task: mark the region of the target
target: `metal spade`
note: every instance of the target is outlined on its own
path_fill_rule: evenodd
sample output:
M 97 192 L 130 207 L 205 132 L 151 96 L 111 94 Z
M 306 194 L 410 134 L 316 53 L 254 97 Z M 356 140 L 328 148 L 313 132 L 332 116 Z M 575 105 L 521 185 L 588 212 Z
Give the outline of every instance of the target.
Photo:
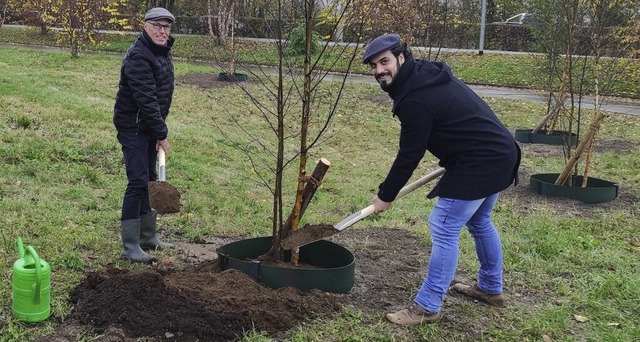
M 151 207 L 161 214 L 176 213 L 180 211 L 180 200 L 181 194 L 175 187 L 166 182 L 166 161 L 164 148 L 160 147 L 158 151 L 158 181 L 149 182 L 149 196 Z

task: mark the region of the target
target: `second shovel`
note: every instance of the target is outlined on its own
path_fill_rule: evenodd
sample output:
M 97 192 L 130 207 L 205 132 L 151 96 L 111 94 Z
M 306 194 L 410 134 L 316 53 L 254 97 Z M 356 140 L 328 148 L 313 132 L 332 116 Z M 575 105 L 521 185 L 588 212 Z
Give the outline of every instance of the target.
M 159 214 L 163 214 L 176 213 L 180 211 L 180 200 L 181 194 L 175 187 L 166 182 L 166 161 L 164 148 L 160 147 L 158 151 L 158 181 L 153 181 L 149 182 L 149 196 L 151 207 Z

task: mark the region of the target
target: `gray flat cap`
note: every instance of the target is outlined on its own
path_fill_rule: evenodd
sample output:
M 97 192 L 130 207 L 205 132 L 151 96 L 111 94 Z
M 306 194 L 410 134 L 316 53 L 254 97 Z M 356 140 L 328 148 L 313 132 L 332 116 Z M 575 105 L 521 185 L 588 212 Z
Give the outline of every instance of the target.
M 150 9 L 145 15 L 144 20 L 144 21 L 153 20 L 166 19 L 171 21 L 172 23 L 175 22 L 175 18 L 167 9 L 159 7 L 158 7 Z
M 399 34 L 385 34 L 376 38 L 369 43 L 365 51 L 364 56 L 362 62 L 365 64 L 369 63 L 370 59 L 376 55 L 380 53 L 401 46 Z

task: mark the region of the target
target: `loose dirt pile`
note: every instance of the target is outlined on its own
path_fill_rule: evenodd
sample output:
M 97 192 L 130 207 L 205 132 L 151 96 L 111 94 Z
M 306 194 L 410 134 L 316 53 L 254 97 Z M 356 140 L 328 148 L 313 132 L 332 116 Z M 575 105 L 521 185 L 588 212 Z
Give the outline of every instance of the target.
M 139 338 L 146 337 L 177 341 L 230 341 L 255 328 L 276 339 L 285 338 L 292 327 L 304 321 L 337 314 L 343 305 L 371 313 L 378 313 L 408 303 L 413 290 L 421 281 L 428 256 L 427 246 L 422 239 L 405 230 L 381 228 L 347 230 L 335 236 L 333 241 L 349 248 L 356 256 L 355 286 L 348 294 L 333 294 L 316 291 L 302 292 L 292 288 L 270 289 L 258 284 L 246 275 L 234 270 L 220 271 L 217 261 L 210 258 L 218 245 L 232 241 L 227 237 L 209 245 L 201 245 L 181 257 L 191 265 L 183 270 L 163 269 L 158 265 L 143 271 L 132 271 L 109 269 L 90 274 L 72 291 L 71 300 L 74 306 L 71 316 L 53 333 L 38 341 L 74 341 L 83 330 L 101 334 L 99 341 L 134 341 Z
M 337 311 L 336 297 L 322 292 L 303 293 L 292 288 L 272 290 L 260 285 L 241 272 L 233 270 L 219 271 L 216 262 L 204 262 L 183 271 L 163 272 L 155 270 L 130 272 L 113 269 L 92 274 L 74 290 L 71 299 L 76 306 L 72 317 L 83 325 L 90 325 L 99 333 L 103 333 L 112 326 L 122 329 L 128 337 L 171 337 L 183 341 L 194 341 L 235 340 L 244 332 L 254 328 L 274 336 L 293 327 L 302 320 Z

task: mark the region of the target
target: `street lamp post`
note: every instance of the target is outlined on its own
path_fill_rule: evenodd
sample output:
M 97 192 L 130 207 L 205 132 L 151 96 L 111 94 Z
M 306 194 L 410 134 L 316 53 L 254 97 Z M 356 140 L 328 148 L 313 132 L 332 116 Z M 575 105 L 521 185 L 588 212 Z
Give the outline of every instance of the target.
M 479 53 L 479 55 L 483 55 L 484 45 L 485 28 L 486 8 L 486 0 L 482 0 L 481 18 L 480 29 Z

